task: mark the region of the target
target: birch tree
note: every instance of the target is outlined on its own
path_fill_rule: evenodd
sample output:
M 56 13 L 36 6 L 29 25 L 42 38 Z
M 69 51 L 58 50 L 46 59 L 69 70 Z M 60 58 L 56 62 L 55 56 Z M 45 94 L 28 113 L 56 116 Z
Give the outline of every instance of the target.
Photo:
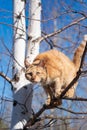
M 28 81 L 25 79 L 24 64 L 25 57 L 26 45 L 26 32 L 25 15 L 25 2 L 21 0 L 14 0 L 14 44 L 13 48 L 14 52 L 13 60 L 14 58 L 13 67 L 13 77 L 14 77 L 12 82 L 14 95 L 13 111 L 12 116 L 11 130 L 19 129 L 23 129 L 23 127 L 29 119 L 31 115 L 32 111 L 31 107 L 32 97 L 32 84 Z M 29 39 L 27 48 L 27 58 L 30 63 L 31 63 L 36 56 L 39 52 L 39 44 L 35 39 L 41 36 L 40 22 L 41 8 L 41 4 L 40 0 L 31 0 L 30 3 L 31 6 L 30 11 L 30 19 L 31 19 L 29 24 Z

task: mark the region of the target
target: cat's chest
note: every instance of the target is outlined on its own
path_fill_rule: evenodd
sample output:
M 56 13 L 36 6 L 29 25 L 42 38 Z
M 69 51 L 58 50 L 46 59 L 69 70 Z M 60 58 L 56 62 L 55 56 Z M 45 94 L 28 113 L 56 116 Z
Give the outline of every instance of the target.
M 47 77 L 46 81 L 41 84 L 44 85 L 49 85 L 54 84 L 55 81 L 49 77 Z

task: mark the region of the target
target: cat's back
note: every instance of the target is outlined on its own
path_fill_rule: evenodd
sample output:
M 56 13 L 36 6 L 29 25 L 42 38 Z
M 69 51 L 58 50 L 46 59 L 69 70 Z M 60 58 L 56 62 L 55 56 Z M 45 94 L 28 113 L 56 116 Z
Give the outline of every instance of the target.
M 75 71 L 75 66 L 73 62 L 64 54 L 61 52 L 57 50 L 50 50 L 48 51 L 40 54 L 35 58 L 35 62 L 37 60 L 42 60 L 44 62 L 45 66 L 49 67 L 50 69 L 53 68 L 58 69 L 56 70 L 60 69 L 62 72 L 63 70 L 67 72 L 69 70 L 70 71 L 72 71 L 70 70 Z
M 42 62 L 41 65 L 46 68 L 47 74 L 49 77 L 49 79 L 54 79 L 58 77 L 64 82 L 67 84 L 68 82 L 72 80 L 76 73 L 75 65 L 74 64 L 66 55 L 59 51 L 55 50 L 51 50 L 40 54 L 36 57 L 34 61 L 39 61 L 37 60 L 41 61 L 38 63 Z
M 44 57 L 45 58 L 46 57 L 50 58 L 51 56 L 58 55 L 58 51 L 56 50 L 50 50 L 39 54 L 36 58 L 41 59 Z
M 61 52 L 57 50 L 52 50 L 54 49 L 47 51 L 40 54 L 34 59 L 37 60 L 43 60 L 47 63 L 50 62 L 54 62 L 56 64 L 57 63 L 58 65 L 58 62 L 61 62 L 65 64 L 65 63 L 68 64 L 73 64 L 73 63 L 66 55 Z
M 51 49 L 53 50 L 50 50 L 39 54 L 35 59 L 46 59 L 51 60 L 59 57 L 59 54 L 60 52 L 56 50 Z

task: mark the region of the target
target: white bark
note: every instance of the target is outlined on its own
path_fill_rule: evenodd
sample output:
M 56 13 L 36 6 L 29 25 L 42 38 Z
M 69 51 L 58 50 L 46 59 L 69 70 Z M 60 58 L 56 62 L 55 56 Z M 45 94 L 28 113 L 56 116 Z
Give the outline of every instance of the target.
M 13 47 L 14 51 L 14 59 L 15 57 L 16 61 L 14 61 L 14 68 L 17 68 L 19 71 L 24 65 L 25 54 L 25 50 L 26 36 L 26 29 L 25 25 L 26 27 L 25 22 L 25 18 L 22 16 L 25 16 L 25 5 L 24 1 L 18 0 L 14 0 L 14 27 L 15 25 L 14 30 L 14 49 Z M 15 71 L 14 73 L 16 73 Z
M 23 69 L 24 65 L 25 53 L 26 48 L 25 47 L 26 43 L 26 39 L 25 18 L 25 5 L 24 1 L 20 0 L 14 0 L 14 26 L 17 28 L 14 28 L 14 46 L 13 51 L 14 49 L 14 58 L 13 71 L 14 81 L 13 79 L 14 96 L 13 94 L 14 101 L 12 117 L 11 128 L 11 130 L 22 129 L 23 129 L 23 127 L 29 119 L 31 115 L 31 111 L 32 93 L 32 86 L 25 78 L 24 70 Z M 31 37 L 31 39 L 29 39 L 27 52 L 27 56 L 29 61 L 32 62 L 35 57 L 39 52 L 39 43 L 37 42 L 32 42 L 32 41 L 41 36 L 40 22 L 41 8 L 40 0 L 31 0 L 31 9 L 30 16 L 31 14 L 31 19 L 37 19 L 40 21 L 31 20 L 30 22 L 29 33 L 29 37 Z
M 39 41 L 34 41 L 36 38 L 41 37 L 41 28 L 40 24 L 41 14 L 41 0 L 31 0 L 30 12 L 30 16 L 31 20 L 30 19 L 29 33 L 29 40 L 27 48 L 27 58 L 29 62 L 29 63 L 33 63 L 32 62 L 36 56 L 37 54 L 38 56 L 39 50 Z
M 14 59 L 13 70 L 13 77 L 15 74 L 17 79 L 17 77 L 19 78 L 17 82 L 16 78 L 13 82 L 14 93 L 13 97 L 15 102 L 14 101 L 13 110 L 12 116 L 11 129 L 13 130 L 23 128 L 23 123 L 21 123 L 25 120 L 26 121 L 26 112 L 24 115 L 23 112 L 25 112 L 25 105 L 24 107 L 25 103 L 25 100 L 28 94 L 23 88 L 27 83 L 27 81 L 25 79 L 24 73 L 22 68 L 24 67 L 25 52 L 26 38 L 25 18 L 22 16 L 25 16 L 25 5 L 24 1 L 18 0 L 14 0 L 14 27 L 15 25 L 14 32 L 14 49 L 13 47 L 14 53 L 14 57 L 15 61 Z M 27 115 L 29 115 L 29 111 L 28 113 Z M 22 105 L 23 103 L 24 105 Z

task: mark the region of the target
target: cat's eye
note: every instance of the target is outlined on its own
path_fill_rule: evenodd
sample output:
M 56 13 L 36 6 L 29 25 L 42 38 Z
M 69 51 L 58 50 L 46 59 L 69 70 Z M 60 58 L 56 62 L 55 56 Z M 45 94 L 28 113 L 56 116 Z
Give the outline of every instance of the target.
M 34 74 L 31 72 L 29 72 L 28 75 L 32 76 Z
M 40 72 L 36 72 L 36 74 L 40 74 Z

